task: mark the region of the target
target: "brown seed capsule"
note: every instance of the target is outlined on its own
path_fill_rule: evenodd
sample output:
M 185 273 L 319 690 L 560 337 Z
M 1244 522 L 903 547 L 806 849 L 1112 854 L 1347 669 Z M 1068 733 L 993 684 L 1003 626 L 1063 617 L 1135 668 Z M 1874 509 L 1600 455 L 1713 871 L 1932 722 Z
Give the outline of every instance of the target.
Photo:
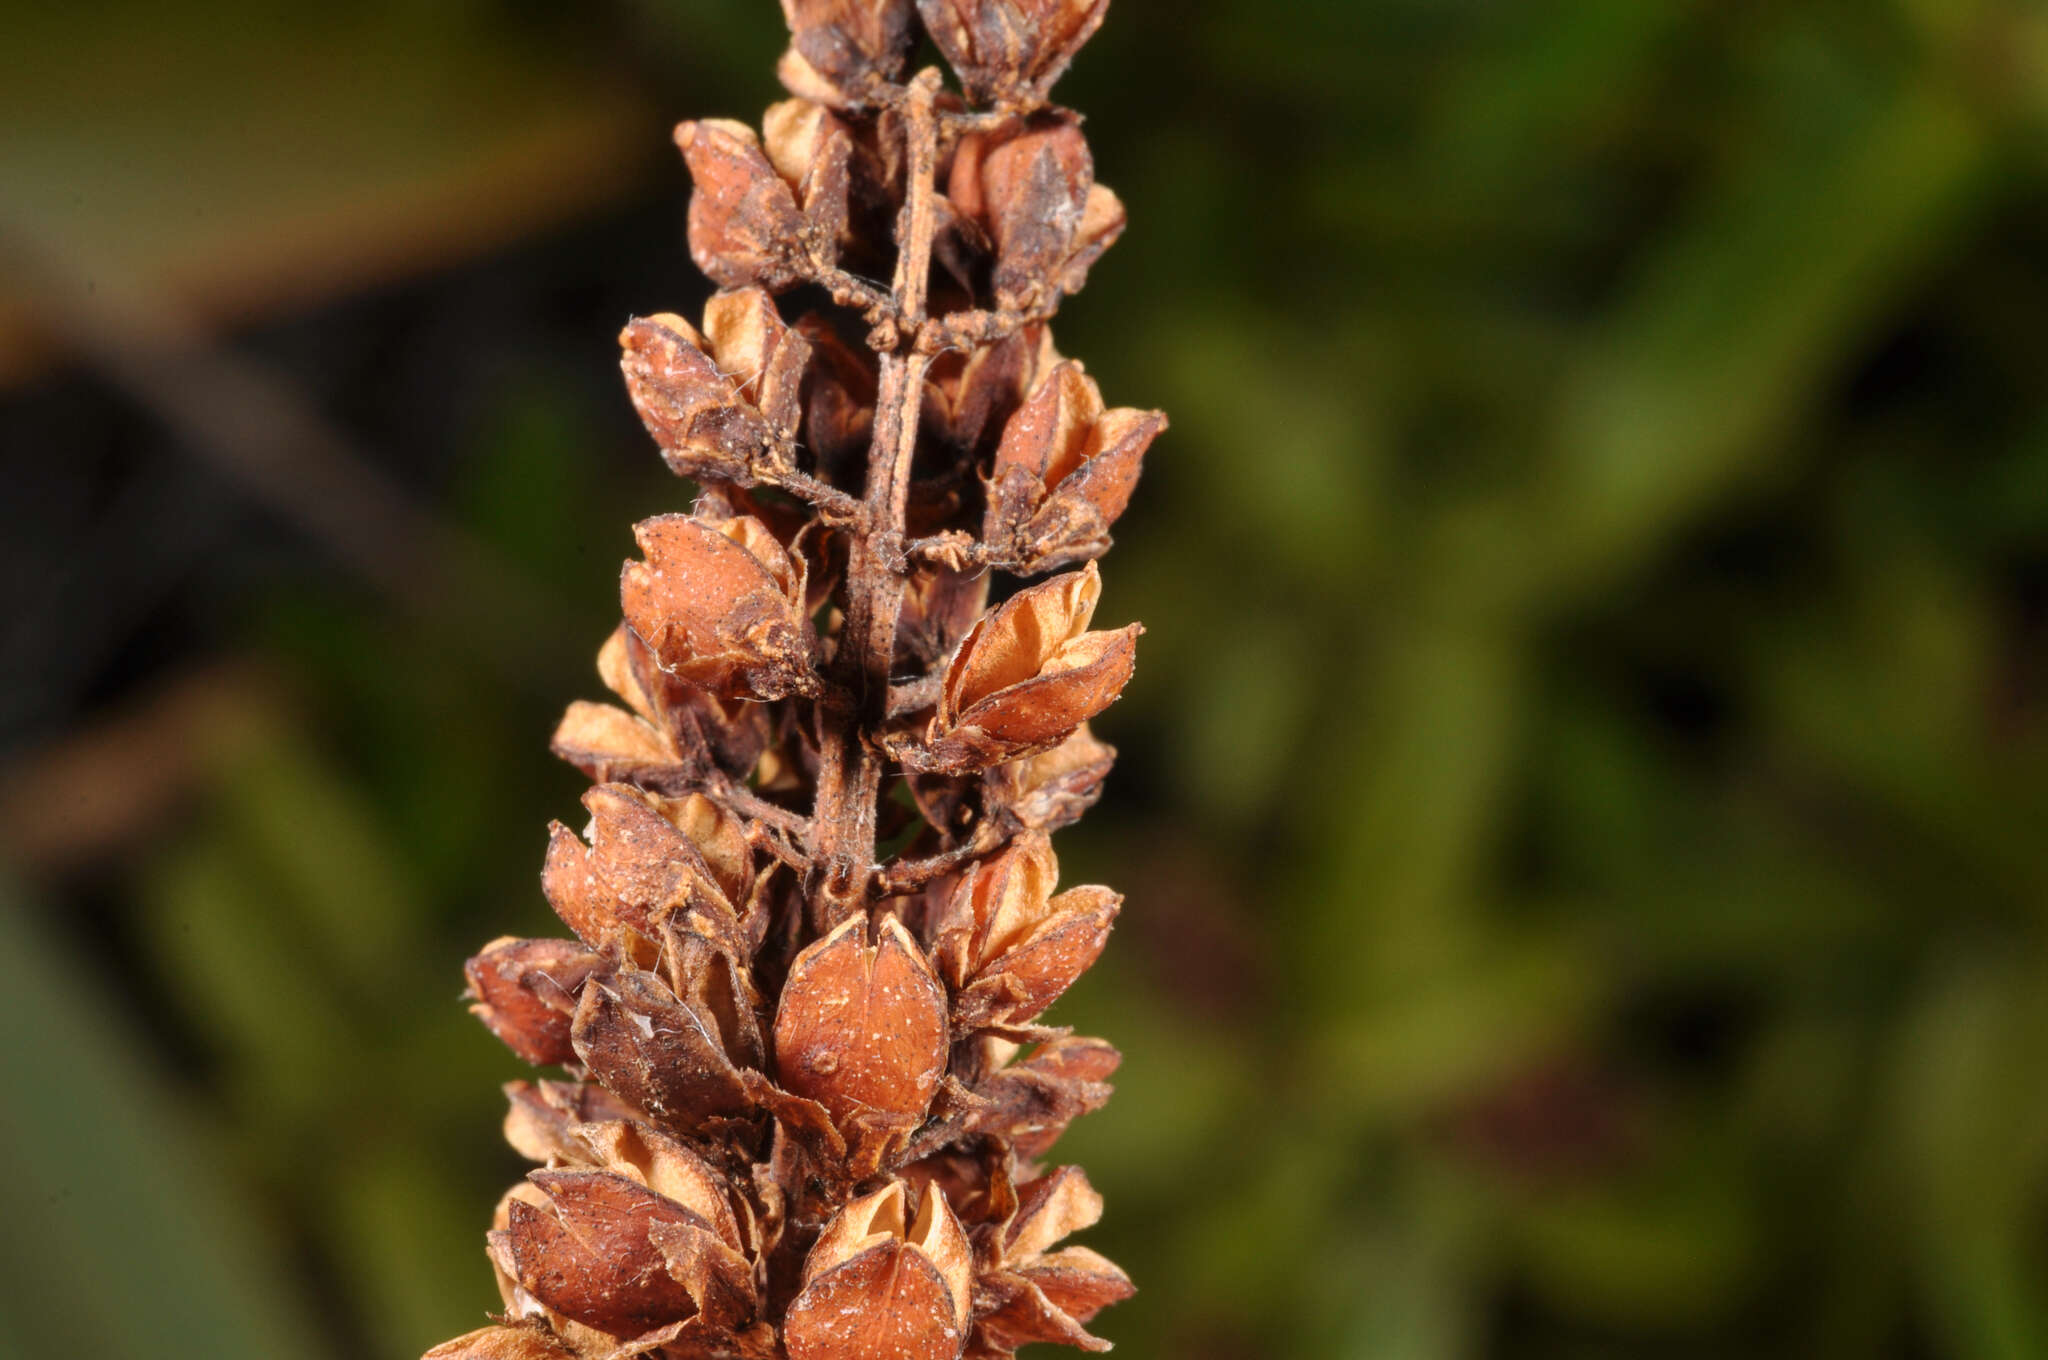
M 1100 25 L 1108 7 L 1108 0 L 918 0 L 918 9 L 932 37 L 972 98 L 980 103 L 1027 104 L 1039 102 Z
M 671 468 L 682 476 L 749 482 L 771 467 L 793 465 L 792 445 L 799 431 L 801 383 L 809 357 L 809 342 L 782 322 L 770 296 L 759 287 L 719 293 L 706 306 L 702 333 L 674 313 L 633 319 L 621 333 L 622 367 L 630 398 Z
M 1134 1293 L 1128 1277 L 1112 1263 L 1087 1248 L 1073 1247 L 1050 1253 L 1055 1242 L 1100 1220 L 1102 1201 L 1078 1167 L 1064 1167 L 1018 1188 L 1018 1209 L 998 1241 L 997 1258 L 980 1280 L 986 1294 L 1002 1303 L 977 1323 L 977 1339 L 998 1348 L 1012 1349 L 1033 1342 L 1055 1342 L 1093 1351 L 1108 1350 L 1108 1343 L 1087 1333 L 1083 1324 L 1102 1308 Z
M 580 986 L 599 962 L 598 956 L 575 942 L 551 939 L 523 940 L 507 937 L 492 942 L 465 966 L 475 1014 L 521 1058 L 535 1065 L 561 1064 L 574 1060 L 569 1028 Z
M 923 1116 L 946 1070 L 947 996 L 915 941 L 893 916 L 882 919 L 874 946 L 865 942 L 865 919 L 856 915 L 797 956 L 783 989 L 774 1026 L 777 1074 L 785 1089 L 823 1104 L 844 1128 L 869 1111 L 911 1120 Z
M 946 667 L 937 708 L 921 747 L 906 747 L 897 754 L 909 767 L 953 774 L 979 769 L 1055 747 L 1084 722 L 1116 700 L 1132 673 L 1138 624 L 1107 632 L 1087 632 L 1100 592 L 1099 578 L 1092 562 L 1081 571 L 1065 574 L 1020 592 L 974 625 Z
M 1043 1043 L 1027 1058 L 997 1070 L 977 1084 L 975 1094 L 989 1103 L 969 1116 L 967 1127 L 972 1131 L 1007 1139 L 1020 1159 L 1031 1160 L 1044 1156 L 1074 1119 L 1103 1107 L 1112 1092 L 1107 1082 L 1122 1059 L 1114 1046 L 1100 1039 L 1066 1036 Z
M 783 13 L 793 38 L 777 72 L 791 92 L 846 108 L 866 103 L 881 83 L 899 79 L 916 38 L 912 0 L 782 0 Z
M 826 1227 L 805 1263 L 804 1288 L 788 1309 L 785 1334 L 791 1360 L 949 1360 L 960 1354 L 969 1312 L 974 1255 L 941 1190 L 928 1189 L 914 1221 L 907 1222 L 905 1185 L 894 1180 L 883 1189 L 846 1205 Z
M 634 969 L 621 969 L 586 983 L 572 1026 L 572 1042 L 579 1058 L 609 1091 L 671 1128 L 692 1129 L 711 1121 L 743 1115 L 751 1106 L 744 1082 L 726 1047 L 714 1016 L 703 1015 L 683 1003 L 658 976 Z
M 765 700 L 816 692 L 819 683 L 811 668 L 811 628 L 805 609 L 806 568 L 801 557 L 789 554 L 758 519 L 746 516 L 708 522 L 681 515 L 666 515 L 639 522 L 634 531 L 646 561 L 625 564 L 620 592 L 627 622 L 670 674 L 728 697 Z
M 1096 961 L 1122 900 L 1105 887 L 1081 887 L 1053 896 L 1058 866 L 1049 842 L 1041 833 L 1027 832 L 998 854 L 971 867 L 954 892 L 935 927 L 934 955 L 939 968 L 955 992 L 953 1023 L 956 1033 L 987 1025 L 1019 1026 L 1033 1020 Z
M 649 1235 L 657 1223 L 708 1227 L 691 1211 L 622 1177 L 599 1171 L 536 1171 L 531 1178 L 551 1202 L 545 1210 L 518 1200 L 509 1205 L 509 1240 L 517 1281 L 538 1300 L 566 1317 L 620 1337 L 633 1337 L 694 1314 L 697 1304 L 684 1284 L 670 1273 L 666 1257 Z
M 1048 751 L 992 768 L 983 776 L 986 801 L 1022 828 L 1049 833 L 1075 821 L 1098 800 L 1103 783 L 1113 765 L 1116 749 L 1094 738 L 1085 722 L 1072 735 Z
M 1094 183 L 1093 161 L 1081 131 L 1071 115 L 1044 115 L 964 138 L 953 156 L 946 195 L 957 215 L 979 224 L 995 247 L 995 260 L 991 278 L 998 307 L 1032 313 L 1050 312 L 1061 292 L 1078 292 L 1092 263 L 1121 233 L 1125 221 L 1121 204 L 1111 191 Z
M 920 430 L 978 460 L 991 453 L 1006 424 L 1030 392 L 1060 363 L 1048 327 L 1041 324 L 1024 328 L 991 345 L 964 353 L 939 354 L 927 372 L 921 407 Z
M 1136 484 L 1145 451 L 1167 424 L 1163 413 L 1121 408 L 1105 411 L 1097 385 L 1071 360 L 1056 367 L 1006 423 L 989 483 L 985 538 L 1008 546 L 1012 557 L 1027 570 L 1039 570 L 1100 555 L 1109 545 L 1108 527 L 1121 515 Z
M 807 223 L 791 185 L 778 174 L 752 128 L 734 120 L 714 119 L 680 123 L 674 135 L 695 183 L 688 216 L 691 253 L 700 270 L 725 287 L 738 287 L 756 283 L 777 292 L 799 281 L 808 256 Z

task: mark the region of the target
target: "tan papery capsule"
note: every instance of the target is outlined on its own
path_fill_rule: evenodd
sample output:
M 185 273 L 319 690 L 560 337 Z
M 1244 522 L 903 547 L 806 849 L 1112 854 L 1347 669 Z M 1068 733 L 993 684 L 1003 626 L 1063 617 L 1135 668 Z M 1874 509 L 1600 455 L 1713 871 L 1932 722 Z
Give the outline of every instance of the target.
M 806 570 L 800 556 L 791 556 L 757 519 L 743 517 L 707 523 L 684 515 L 664 515 L 638 523 L 634 530 L 645 560 L 626 563 L 621 580 L 621 599 L 627 623 L 669 673 L 728 697 L 765 700 L 815 692 L 819 684 L 811 668 L 812 633 L 805 609 Z

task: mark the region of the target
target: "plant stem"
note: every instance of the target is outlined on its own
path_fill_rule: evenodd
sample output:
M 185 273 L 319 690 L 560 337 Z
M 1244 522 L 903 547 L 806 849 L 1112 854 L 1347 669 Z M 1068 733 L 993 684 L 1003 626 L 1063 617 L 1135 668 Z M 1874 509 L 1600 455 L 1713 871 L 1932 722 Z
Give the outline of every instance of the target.
M 907 191 L 896 229 L 897 255 L 893 292 L 896 320 L 877 325 L 869 342 L 880 351 L 878 392 L 865 491 L 866 525 L 853 534 L 847 569 L 848 615 L 834 662 L 835 677 L 853 702 L 822 705 L 821 762 L 813 820 L 815 847 L 813 910 L 822 931 L 865 907 L 871 889 L 876 825 L 884 757 L 866 738 L 866 728 L 884 718 L 904 582 L 898 568 L 928 355 L 907 348 L 922 326 L 936 218 L 937 121 L 934 106 L 941 76 L 935 68 L 922 71 L 906 88 L 898 109 L 905 137 Z

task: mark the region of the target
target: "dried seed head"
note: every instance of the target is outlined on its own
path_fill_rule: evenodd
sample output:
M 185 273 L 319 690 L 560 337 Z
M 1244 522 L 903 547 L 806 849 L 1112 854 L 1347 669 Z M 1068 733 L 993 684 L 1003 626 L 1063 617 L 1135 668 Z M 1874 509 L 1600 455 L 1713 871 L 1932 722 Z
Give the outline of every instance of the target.
M 1113 1045 L 1099 1039 L 1065 1035 L 1042 1044 L 1030 1057 L 998 1069 L 976 1086 L 976 1095 L 989 1103 L 969 1116 L 968 1129 L 1007 1139 L 1020 1159 L 1029 1160 L 1044 1156 L 1072 1121 L 1103 1106 L 1112 1092 L 1107 1082 L 1122 1060 Z
M 845 1206 L 827 1225 L 805 1263 L 804 1288 L 789 1309 L 785 1335 L 792 1360 L 867 1360 L 871 1357 L 950 1360 L 960 1353 L 969 1313 L 974 1264 L 972 1250 L 942 1191 L 927 1189 L 915 1218 L 909 1219 L 905 1184 L 896 1181 Z
M 978 461 L 987 454 L 1024 398 L 1060 363 L 1048 326 L 1037 325 L 1023 328 L 996 343 L 964 354 L 949 353 L 938 356 L 927 371 L 919 429 Z
M 804 950 L 794 962 L 782 992 L 774 1026 L 777 1075 L 785 1089 L 823 1105 L 844 1129 L 870 1112 L 913 1122 L 924 1114 L 938 1088 L 946 1066 L 947 998 L 921 949 L 895 917 L 884 918 L 877 929 L 878 943 L 866 944 L 865 919 L 856 915 Z
M 946 773 L 973 771 L 1054 747 L 1118 697 L 1132 672 L 1139 624 L 1108 632 L 1087 631 L 1100 591 L 1099 578 L 1093 564 L 1022 591 L 976 623 L 947 665 L 936 712 L 922 748 L 906 748 L 898 753 L 908 766 Z
M 777 71 L 790 92 L 845 108 L 865 104 L 882 82 L 899 79 L 916 38 L 912 0 L 782 0 L 783 11 L 793 40 Z
M 790 555 L 758 519 L 748 516 L 706 522 L 683 515 L 666 515 L 639 522 L 634 531 L 646 561 L 625 564 L 620 592 L 627 622 L 668 673 L 729 697 L 764 700 L 817 692 L 818 683 L 811 669 L 811 628 L 805 609 L 806 568 L 800 555 Z
M 1112 1263 L 1087 1248 L 1069 1247 L 1053 1253 L 1048 1250 L 1055 1242 L 1100 1220 L 1102 1201 L 1078 1167 L 1064 1167 L 1019 1187 L 1017 1210 L 997 1242 L 998 1252 L 980 1281 L 988 1295 L 1003 1302 L 977 1322 L 977 1339 L 997 1349 L 1011 1349 L 1033 1342 L 1055 1342 L 1093 1351 L 1107 1350 L 1109 1344 L 1088 1334 L 1083 1325 L 1099 1310 L 1134 1293 L 1128 1277 Z
M 1006 423 L 990 480 L 985 535 L 989 541 L 1008 544 L 1015 559 L 1027 569 L 1037 570 L 1097 556 L 1109 547 L 1108 527 L 1121 515 L 1136 484 L 1145 450 L 1166 425 L 1164 414 L 1124 408 L 1105 411 L 1096 383 L 1070 360 L 1057 366 Z
M 1077 52 L 1102 23 L 1109 0 L 918 0 L 918 8 L 929 32 L 971 96 L 977 102 L 1027 106 L 1042 100 Z

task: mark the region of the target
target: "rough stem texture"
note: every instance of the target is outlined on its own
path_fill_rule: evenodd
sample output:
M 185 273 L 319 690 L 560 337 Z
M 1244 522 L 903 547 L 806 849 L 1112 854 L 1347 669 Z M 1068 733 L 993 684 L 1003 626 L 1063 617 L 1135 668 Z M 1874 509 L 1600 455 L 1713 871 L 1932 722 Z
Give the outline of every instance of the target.
M 1113 1263 L 1063 1240 L 1102 1213 L 1083 1173 L 1046 1160 L 1066 1124 L 1107 1100 L 1115 1048 L 1042 1023 L 1042 1014 L 1100 954 L 1121 901 L 1109 888 L 1060 886 L 1049 835 L 1093 805 L 1114 755 L 1086 726 L 1129 681 L 1138 629 L 1092 630 L 1102 555 L 1163 415 L 1105 405 L 1081 366 L 1056 354 L 1047 321 L 1124 226 L 1120 203 L 1098 184 L 1077 117 L 1046 102 L 1051 85 L 1103 18 L 1104 0 L 783 0 L 793 39 L 779 72 L 791 95 L 753 127 L 720 119 L 682 124 L 676 137 L 696 186 L 688 221 L 693 258 L 721 286 L 698 325 L 666 312 L 632 320 L 621 337 L 627 389 L 668 464 L 701 488 L 691 511 L 643 520 L 621 579 L 622 624 L 599 652 L 599 675 L 624 704 L 573 703 L 553 747 L 592 778 L 584 833 L 551 827 L 542 890 L 575 939 L 495 940 L 467 965 L 475 1012 L 520 1056 L 568 1075 L 509 1086 L 508 1140 L 541 1167 L 503 1197 L 486 1241 L 506 1307 L 493 1324 L 435 1349 L 431 1357 L 910 1357 L 1003 1356 L 1034 1340 L 1106 1350 L 1086 1324 L 1132 1288 Z M 959 79 L 905 68 L 927 33 Z M 991 608 L 995 575 L 1022 583 Z

